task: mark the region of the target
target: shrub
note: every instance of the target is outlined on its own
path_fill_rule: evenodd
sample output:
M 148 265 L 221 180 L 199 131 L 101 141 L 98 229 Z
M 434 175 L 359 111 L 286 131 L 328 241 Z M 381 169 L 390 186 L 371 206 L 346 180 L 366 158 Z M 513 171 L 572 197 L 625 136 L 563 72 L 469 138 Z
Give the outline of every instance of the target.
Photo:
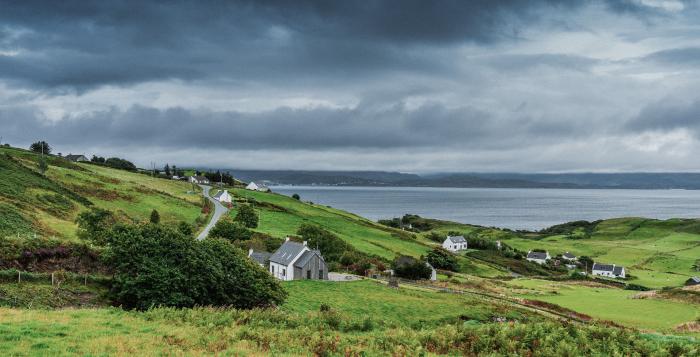
M 209 233 L 209 237 L 214 238 L 218 238 L 225 239 L 230 241 L 249 240 L 252 236 L 252 232 L 238 222 L 234 222 L 230 217 L 224 217 L 223 219 L 219 220 Z
M 307 242 L 309 247 L 315 248 L 318 247 L 327 262 L 339 262 L 341 258 L 344 254 L 351 254 L 356 262 L 360 254 L 350 245 L 332 233 L 318 226 L 309 224 L 302 224 L 297 231 L 297 234 L 304 238 Z
M 408 256 L 400 256 L 392 262 L 395 275 L 402 278 L 414 280 L 429 279 L 433 271 L 426 264 L 426 263 Z
M 35 142 L 30 145 L 30 150 L 36 153 L 50 154 L 52 150 L 52 149 L 49 144 L 44 141 L 37 141 L 39 142 Z
M 153 209 L 150 216 L 150 223 L 157 224 L 161 223 L 160 222 L 160 216 L 157 210 Z
M 434 268 L 438 269 L 442 269 L 452 271 L 457 271 L 459 267 L 456 257 L 451 253 L 444 249 L 440 247 L 436 247 L 431 251 L 427 255 L 427 260 Z
M 99 245 L 104 245 L 106 241 L 106 236 L 110 229 L 116 222 L 114 215 L 110 211 L 99 208 L 92 208 L 91 210 L 82 212 L 77 217 L 76 222 L 78 225 L 78 229 L 77 233 L 78 237 L 84 240 L 87 240 Z
M 197 305 L 232 306 L 242 308 L 264 307 L 279 304 L 284 301 L 286 294 L 277 281 L 264 270 L 247 258 L 243 252 L 223 240 L 213 239 L 198 241 L 181 233 L 177 230 L 161 225 L 148 224 L 139 226 L 129 225 L 118 225 L 111 230 L 105 257 L 115 272 L 110 296 L 115 303 L 126 308 L 144 310 L 154 306 L 190 307 Z
M 295 193 L 292 195 L 292 198 L 296 200 L 300 200 L 300 195 Z
M 240 223 L 244 226 L 248 228 L 257 228 L 259 219 L 257 214 L 252 207 L 247 205 L 240 206 L 240 208 L 235 218 L 235 221 Z

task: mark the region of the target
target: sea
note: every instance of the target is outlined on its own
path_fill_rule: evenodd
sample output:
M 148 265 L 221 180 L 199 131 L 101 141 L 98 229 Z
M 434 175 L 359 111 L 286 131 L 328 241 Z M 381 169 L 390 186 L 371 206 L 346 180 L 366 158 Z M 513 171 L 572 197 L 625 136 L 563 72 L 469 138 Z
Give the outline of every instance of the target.
M 662 219 L 675 218 L 700 218 L 700 190 L 644 190 L 622 189 L 532 189 L 510 188 L 443 188 L 421 187 L 358 187 L 336 186 L 271 186 L 272 191 L 285 195 L 300 194 L 302 201 L 308 201 L 348 211 L 373 220 L 397 217 L 407 214 L 415 214 L 426 217 L 484 226 L 528 230 L 537 230 L 565 222 L 580 220 L 592 220 L 626 217 L 641 217 Z

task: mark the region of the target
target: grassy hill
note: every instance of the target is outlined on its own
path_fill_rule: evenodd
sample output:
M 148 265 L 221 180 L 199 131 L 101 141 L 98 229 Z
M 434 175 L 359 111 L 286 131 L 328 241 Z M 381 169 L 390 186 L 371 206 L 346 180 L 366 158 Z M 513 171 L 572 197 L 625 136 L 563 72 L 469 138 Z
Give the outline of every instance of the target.
M 196 225 L 200 216 L 202 199 L 197 188 L 193 189 L 192 185 L 184 182 L 159 179 L 136 173 L 88 164 L 70 162 L 56 156 L 47 156 L 49 167 L 44 177 L 38 173 L 37 164 L 38 154 L 19 149 L 2 147 L 0 151 L 0 170 L 4 179 L 0 181 L 0 210 L 4 213 L 0 219 L 0 237 L 31 235 L 35 234 L 45 237 L 54 237 L 60 240 L 76 240 L 76 228 L 75 219 L 78 213 L 91 206 L 112 210 L 122 219 L 128 221 L 146 221 L 153 209 L 158 210 L 164 223 L 184 221 Z

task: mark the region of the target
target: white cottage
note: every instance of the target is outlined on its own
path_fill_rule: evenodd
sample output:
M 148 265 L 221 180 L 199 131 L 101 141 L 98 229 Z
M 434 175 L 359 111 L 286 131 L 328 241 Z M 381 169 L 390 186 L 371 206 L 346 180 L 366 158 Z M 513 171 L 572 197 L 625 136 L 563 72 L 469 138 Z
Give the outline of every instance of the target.
M 594 263 L 592 269 L 592 275 L 602 276 L 606 277 L 615 278 L 625 278 L 626 276 L 625 268 L 621 266 L 617 266 L 614 264 L 608 264 Z
M 525 260 L 539 264 L 545 264 L 547 260 L 551 259 L 551 257 L 547 251 L 543 252 L 529 251 Z
M 256 191 L 260 188 L 259 187 L 255 182 L 250 182 L 246 187 L 246 189 Z
M 443 248 L 449 251 L 454 252 L 468 249 L 468 244 L 464 236 L 448 236 L 442 244 Z
M 228 192 L 227 190 L 223 190 L 225 191 L 220 191 L 216 194 L 214 195 L 214 199 L 218 200 L 219 202 L 226 203 L 231 203 L 232 201 L 232 197 Z
M 328 280 L 328 270 L 320 251 L 309 249 L 306 242 L 300 243 L 294 242 L 287 238 L 280 248 L 271 255 L 269 259 L 269 271 L 275 278 L 286 281 L 293 280 L 309 279 L 324 280 Z

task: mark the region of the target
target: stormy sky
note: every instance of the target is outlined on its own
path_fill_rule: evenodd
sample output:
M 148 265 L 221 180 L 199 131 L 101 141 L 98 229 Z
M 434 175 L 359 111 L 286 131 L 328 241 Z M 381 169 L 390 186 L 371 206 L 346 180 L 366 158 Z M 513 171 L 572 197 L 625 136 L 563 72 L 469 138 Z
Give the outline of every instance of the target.
M 700 171 L 700 3 L 693 1 L 630 0 L 606 1 L 413 1 L 152 1 L 0 1 L 0 135 L 3 141 L 22 148 L 37 140 L 46 139 L 58 152 L 125 157 L 144 167 L 151 162 L 215 167 L 271 169 L 396 170 L 408 172 L 459 171 L 555 172 L 574 171 Z

